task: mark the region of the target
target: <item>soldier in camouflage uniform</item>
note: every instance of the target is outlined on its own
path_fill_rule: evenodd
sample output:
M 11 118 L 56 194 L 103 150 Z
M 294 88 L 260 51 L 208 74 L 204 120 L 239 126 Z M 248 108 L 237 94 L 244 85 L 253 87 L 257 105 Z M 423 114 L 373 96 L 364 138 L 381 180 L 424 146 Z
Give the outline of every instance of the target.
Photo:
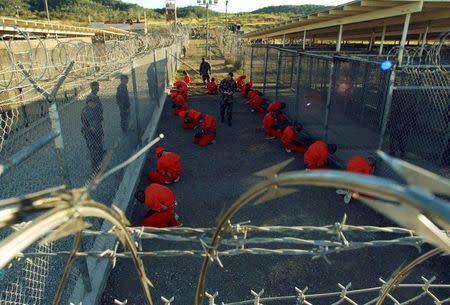
M 129 80 L 127 75 L 121 75 L 120 80 L 121 82 L 117 88 L 116 97 L 116 101 L 119 107 L 121 120 L 121 128 L 123 132 L 127 132 L 129 124 L 130 108 L 129 94 L 127 86 Z
M 91 82 L 91 92 L 86 99 L 86 105 L 83 109 L 81 115 L 81 121 L 82 125 L 81 132 L 86 141 L 87 146 L 89 150 L 91 159 L 91 164 L 93 172 L 97 171 L 104 156 L 105 152 L 103 145 L 103 141 L 104 135 L 102 123 L 103 121 L 103 107 L 97 94 L 99 90 L 99 82 Z
M 221 122 L 224 123 L 225 117 L 225 113 L 227 116 L 227 120 L 230 127 L 232 126 L 232 119 L 233 99 L 233 95 L 237 90 L 237 85 L 233 78 L 233 74 L 234 73 L 230 72 L 225 79 L 222 80 L 219 86 L 219 92 L 221 93 L 222 97 L 220 101 L 220 110 Z

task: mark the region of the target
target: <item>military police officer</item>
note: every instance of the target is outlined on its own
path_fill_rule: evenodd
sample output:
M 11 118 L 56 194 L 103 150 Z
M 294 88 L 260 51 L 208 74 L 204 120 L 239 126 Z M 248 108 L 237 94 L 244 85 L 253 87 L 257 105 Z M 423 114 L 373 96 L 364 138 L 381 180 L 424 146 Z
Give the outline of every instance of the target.
M 117 88 L 116 97 L 116 101 L 119 107 L 121 120 L 121 128 L 123 132 L 127 132 L 129 124 L 130 109 L 130 105 L 129 94 L 127 86 L 128 82 L 129 79 L 127 75 L 121 75 L 120 79 L 120 83 L 118 87 Z
M 222 80 L 219 86 L 219 91 L 222 96 L 220 103 L 220 110 L 221 122 L 224 123 L 225 117 L 225 113 L 227 116 L 227 120 L 230 127 L 232 126 L 232 119 L 233 99 L 233 95 L 237 90 L 237 85 L 233 78 L 233 74 L 234 73 L 230 72 L 225 79 Z
M 91 92 L 86 99 L 86 106 L 82 109 L 81 118 L 82 127 L 81 132 L 86 142 L 90 154 L 91 160 L 92 171 L 95 172 L 97 171 L 105 153 L 103 146 L 103 139 L 104 135 L 102 123 L 103 121 L 103 107 L 97 94 L 99 90 L 99 83 L 95 81 L 91 83 Z

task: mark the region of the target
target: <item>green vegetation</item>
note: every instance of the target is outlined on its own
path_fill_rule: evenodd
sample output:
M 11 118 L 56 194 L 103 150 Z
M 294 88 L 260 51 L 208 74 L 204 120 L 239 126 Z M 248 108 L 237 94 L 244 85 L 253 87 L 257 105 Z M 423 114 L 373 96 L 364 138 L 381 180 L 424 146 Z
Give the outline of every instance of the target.
M 277 14 L 300 15 L 306 15 L 322 11 L 328 8 L 328 7 L 321 5 L 305 4 L 307 5 L 287 5 L 273 6 L 265 7 L 254 11 L 251 13 L 262 14 Z
M 137 20 L 142 19 L 145 11 L 149 18 L 162 18 L 163 16 L 150 9 L 145 9 L 137 5 L 127 3 L 117 0 L 48 0 L 49 9 L 52 19 L 68 20 L 82 22 L 87 22 L 90 16 L 92 21 L 119 22 L 123 22 L 129 19 Z M 44 0 L 0 0 L 0 14 L 4 16 L 17 16 L 21 18 L 46 18 Z
M 126 3 L 119 0 L 48 0 L 51 18 L 53 21 L 57 20 L 85 25 L 90 18 L 94 22 L 125 22 L 130 19 L 134 21 L 142 21 L 145 12 L 150 27 L 159 27 L 165 25 L 164 9 L 146 9 L 135 4 Z M 272 6 L 260 9 L 250 13 L 225 14 L 210 10 L 209 14 L 211 27 L 222 26 L 227 23 L 238 24 L 242 26 L 241 30 L 248 31 L 253 30 L 265 25 L 276 23 L 287 19 L 289 15 L 303 15 L 323 10 L 327 7 L 316 5 L 283 5 L 281 6 Z M 44 0 L 0 0 L 0 14 L 4 16 L 17 16 L 21 18 L 36 19 L 46 19 Z M 194 26 L 204 26 L 206 11 L 205 7 L 195 6 L 177 8 L 177 12 L 180 22 Z

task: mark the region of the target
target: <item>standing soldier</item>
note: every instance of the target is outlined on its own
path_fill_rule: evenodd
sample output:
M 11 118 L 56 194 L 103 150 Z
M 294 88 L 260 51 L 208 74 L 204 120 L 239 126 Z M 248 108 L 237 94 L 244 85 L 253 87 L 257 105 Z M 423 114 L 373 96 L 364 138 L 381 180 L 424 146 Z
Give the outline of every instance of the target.
M 205 58 L 202 58 L 202 59 L 199 70 L 201 77 L 202 75 L 203 84 L 205 85 L 210 82 L 211 67 L 209 63 L 205 61 Z
M 233 74 L 234 73 L 230 72 L 225 79 L 222 80 L 219 87 L 219 91 L 222 96 L 220 103 L 220 110 L 221 122 L 224 123 L 225 117 L 225 112 L 227 115 L 227 120 L 230 127 L 232 126 L 232 119 L 233 99 L 233 95 L 237 90 L 237 85 L 233 78 Z
M 96 172 L 104 156 L 105 152 L 103 145 L 103 138 L 104 136 L 102 123 L 103 121 L 103 107 L 97 94 L 99 90 L 99 83 L 95 81 L 91 83 L 91 92 L 86 99 L 86 105 L 83 109 L 81 115 L 81 121 L 82 125 L 81 132 L 85 140 L 90 153 L 91 161 L 92 171 Z
M 127 86 L 128 82 L 129 79 L 127 75 L 121 75 L 120 78 L 120 83 L 118 87 L 117 88 L 116 97 L 116 101 L 119 107 L 121 120 L 121 128 L 124 133 L 128 130 L 129 123 L 130 107 L 129 94 Z

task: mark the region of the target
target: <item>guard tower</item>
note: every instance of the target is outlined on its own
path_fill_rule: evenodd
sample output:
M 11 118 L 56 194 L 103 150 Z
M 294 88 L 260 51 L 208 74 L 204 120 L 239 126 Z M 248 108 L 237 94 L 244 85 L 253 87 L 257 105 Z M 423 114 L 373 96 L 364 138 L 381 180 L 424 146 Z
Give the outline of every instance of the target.
M 176 1 L 174 0 L 166 0 L 166 21 L 168 22 L 172 22 L 176 23 L 177 21 L 176 5 Z

